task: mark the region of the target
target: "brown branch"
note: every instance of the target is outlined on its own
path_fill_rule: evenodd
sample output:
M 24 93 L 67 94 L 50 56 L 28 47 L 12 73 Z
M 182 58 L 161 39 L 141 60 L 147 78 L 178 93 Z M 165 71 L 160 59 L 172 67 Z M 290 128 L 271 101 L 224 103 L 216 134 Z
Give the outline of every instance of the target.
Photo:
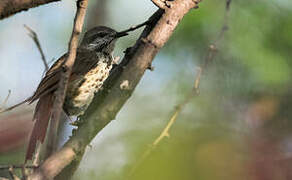
M 38 37 L 36 32 L 31 29 L 31 28 L 26 25 L 23 26 L 28 30 L 29 34 L 28 35 L 32 38 L 36 45 L 41 55 L 42 60 L 46 71 L 50 68 L 49 67 L 46 60 L 45 56 L 40 44 Z
M 169 131 L 177 119 L 178 116 L 186 105 L 195 97 L 199 95 L 199 87 L 202 74 L 207 68 L 209 63 L 212 62 L 215 56 L 217 44 L 222 40 L 225 33 L 228 28 L 228 21 L 230 6 L 231 0 L 226 0 L 226 6 L 224 20 L 222 27 L 218 35 L 215 39 L 214 43 L 209 46 L 208 50 L 202 65 L 198 68 L 193 87 L 190 93 L 189 92 L 181 103 L 177 105 L 169 121 L 158 137 L 154 140 L 150 147 L 143 154 L 136 164 L 131 170 L 129 174 L 129 176 L 133 175 L 133 174 L 140 165 L 151 153 L 165 137 L 170 137 L 170 135 Z
M 112 120 L 113 120 L 124 104 L 128 100 L 144 73 L 152 62 L 155 56 L 158 52 L 168 40 L 176 27 L 185 14 L 193 8 L 195 7 L 196 3 L 192 0 L 177 0 L 175 1 L 169 1 L 170 7 L 164 10 L 159 10 L 152 16 L 151 21 L 146 27 L 141 36 L 133 47 L 128 50 L 120 66 L 114 69 L 113 73 L 108 79 L 107 83 L 103 91 L 96 96 L 86 112 L 80 119 L 80 124 L 78 128 L 70 139 L 62 148 L 47 159 L 45 161 L 36 172 L 27 179 L 39 179 L 44 176 L 49 179 L 55 177 L 64 168 L 69 164 L 74 162 L 81 158 L 80 153 L 84 152 L 86 147 L 101 129 L 102 129 Z M 128 80 L 127 88 L 121 89 L 119 85 Z
M 64 72 L 63 73 L 60 80 L 58 89 L 55 93 L 55 99 L 50 126 L 48 134 L 48 138 L 47 155 L 50 155 L 56 150 L 57 146 L 57 132 L 63 105 L 67 88 L 69 78 L 75 61 L 78 44 L 78 42 L 79 36 L 82 31 L 85 16 L 88 3 L 88 0 L 79 0 L 76 2 L 77 8 L 76 15 L 74 20 L 74 24 L 72 33 L 68 49 L 69 49 L 67 58 L 63 67 Z M 43 175 L 46 176 L 46 174 Z
M 46 4 L 53 2 L 59 1 L 61 0 L 1 0 L 0 3 L 0 20 L 4 18 L 8 17 L 19 12 L 29 10 L 27 9 L 31 8 Z

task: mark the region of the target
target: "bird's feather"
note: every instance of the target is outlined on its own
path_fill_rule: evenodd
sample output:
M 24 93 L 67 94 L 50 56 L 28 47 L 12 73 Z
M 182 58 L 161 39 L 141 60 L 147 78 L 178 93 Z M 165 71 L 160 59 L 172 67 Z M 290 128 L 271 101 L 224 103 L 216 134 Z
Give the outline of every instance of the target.
M 35 123 L 31 134 L 26 154 L 25 161 L 30 160 L 31 160 L 35 150 L 37 142 L 39 141 L 43 143 L 45 138 L 49 121 L 52 110 L 53 103 L 54 101 L 54 97 L 52 93 L 50 93 L 41 97 L 38 102 L 36 108 L 34 116 Z

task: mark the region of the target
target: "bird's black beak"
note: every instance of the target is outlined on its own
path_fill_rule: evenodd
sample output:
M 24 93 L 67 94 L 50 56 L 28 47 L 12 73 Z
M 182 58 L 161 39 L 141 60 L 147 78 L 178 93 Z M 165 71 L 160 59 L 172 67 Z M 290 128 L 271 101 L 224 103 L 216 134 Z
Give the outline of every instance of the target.
M 125 36 L 129 35 L 128 34 L 127 32 L 121 31 L 122 32 L 118 32 L 115 34 L 115 38 L 119 38 Z

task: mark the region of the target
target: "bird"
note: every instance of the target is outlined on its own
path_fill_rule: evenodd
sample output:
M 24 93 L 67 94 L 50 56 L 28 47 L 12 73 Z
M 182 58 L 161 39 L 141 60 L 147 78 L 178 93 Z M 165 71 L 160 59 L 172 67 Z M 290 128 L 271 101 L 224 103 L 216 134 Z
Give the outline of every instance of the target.
M 124 31 L 118 32 L 111 28 L 104 26 L 97 26 L 86 32 L 80 44 L 77 49 L 76 57 L 69 80 L 63 107 L 64 112 L 69 116 L 80 116 L 84 113 L 92 101 L 95 93 L 102 89 L 103 84 L 109 75 L 114 63 L 113 53 L 116 42 L 118 38 L 128 35 L 128 33 Z M 32 159 L 38 141 L 43 143 L 45 139 L 48 126 L 52 111 L 53 104 L 55 99 L 55 92 L 57 89 L 62 73 L 64 64 L 68 56 L 68 53 L 66 53 L 56 61 L 45 74 L 33 95 L 22 102 L 8 109 L 9 110 L 17 106 L 26 102 L 30 104 L 37 100 L 38 101 L 34 111 L 33 119 L 35 122 L 30 137 L 25 157 L 25 161 Z

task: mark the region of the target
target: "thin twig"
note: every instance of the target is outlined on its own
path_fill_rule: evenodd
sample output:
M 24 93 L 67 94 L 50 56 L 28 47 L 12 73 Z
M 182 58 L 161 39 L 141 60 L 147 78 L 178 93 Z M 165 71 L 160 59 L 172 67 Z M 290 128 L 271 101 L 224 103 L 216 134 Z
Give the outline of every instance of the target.
M 11 90 L 8 90 L 8 93 L 5 99 L 2 103 L 0 107 L 0 113 L 2 109 L 4 109 L 5 106 L 8 101 L 9 98 L 11 94 Z
M 26 25 L 24 25 L 24 28 L 26 28 L 28 32 L 28 35 L 32 38 L 36 45 L 41 55 L 41 58 L 43 62 L 45 69 L 44 73 L 45 72 L 49 69 L 49 67 L 44 54 L 39 41 L 38 38 L 37 33 L 31 29 L 31 28 Z M 0 106 L 0 113 L 6 112 L 11 110 L 27 102 L 28 100 L 29 102 L 29 98 L 27 98 L 27 99 L 17 104 L 5 109 L 1 107 L 4 107 L 4 105 L 3 106 Z M 4 104 L 7 102 L 8 98 L 10 94 L 10 90 L 9 89 L 9 93 L 6 99 L 7 99 L 7 100 L 4 101 Z
M 28 35 L 32 38 L 36 45 L 41 55 L 42 60 L 45 67 L 46 72 L 49 68 L 49 67 L 46 60 L 44 53 L 41 47 L 41 45 L 38 38 L 37 33 L 31 29 L 31 28 L 26 25 L 23 26 L 27 29 L 28 33 L 29 31 Z
M 24 27 L 27 29 L 28 33 L 28 34 L 32 39 L 35 43 L 41 55 L 41 58 L 45 68 L 45 71 L 44 72 L 48 71 L 49 67 L 45 56 L 38 38 L 37 33 L 28 26 L 24 24 Z M 36 152 L 33 158 L 33 163 L 34 165 L 38 165 L 40 158 L 40 154 L 41 144 L 37 144 Z
M 57 148 L 57 132 L 61 115 L 63 105 L 67 88 L 69 78 L 75 61 L 78 44 L 78 42 L 79 36 L 82 30 L 83 25 L 87 7 L 88 3 L 88 0 L 78 0 L 77 3 L 77 7 L 76 16 L 75 16 L 73 29 L 68 49 L 68 55 L 64 65 L 63 66 L 63 73 L 61 76 L 58 89 L 55 93 L 55 99 L 52 112 L 52 116 L 50 124 L 50 126 L 48 134 L 48 143 L 47 148 L 48 152 L 46 153 L 49 157 L 53 152 L 55 152 Z
M 209 63 L 214 59 L 216 51 L 216 47 L 219 42 L 223 37 L 225 33 L 228 29 L 228 20 L 231 0 L 226 0 L 226 6 L 224 20 L 223 25 L 220 31 L 213 44 L 212 43 L 209 47 L 203 63 L 198 69 L 197 72 L 193 86 L 192 90 L 188 93 L 184 99 L 180 104 L 176 106 L 174 112 L 169 121 L 160 134 L 153 142 L 150 146 L 143 154 L 136 164 L 131 170 L 128 176 L 132 176 L 133 174 L 140 165 L 151 153 L 165 137 L 170 137 L 169 129 L 170 131 L 170 129 L 177 119 L 178 116 L 186 105 L 195 97 L 199 95 L 199 87 L 202 73 L 205 71 L 208 66 Z
M 170 137 L 169 131 L 170 129 L 176 121 L 178 116 L 181 112 L 185 105 L 186 105 L 190 102 L 192 98 L 198 95 L 199 95 L 199 87 L 202 71 L 201 67 L 200 69 L 199 67 L 198 69 L 194 83 L 194 84 L 193 88 L 191 92 L 187 94 L 183 101 L 183 102 L 176 106 L 174 112 L 169 121 L 158 137 L 153 141 L 149 148 L 146 149 L 146 150 L 139 159 L 135 166 L 130 170 L 129 177 L 131 177 L 139 166 L 140 166 L 151 153 L 165 137 Z
M 215 49 L 216 47 L 218 42 L 223 38 L 225 31 L 227 31 L 229 28 L 229 21 L 230 7 L 232 0 L 226 0 L 225 9 L 225 13 L 223 22 L 223 26 L 222 26 L 220 31 L 219 34 L 215 40 L 213 44 L 215 45 Z
M 30 165 L 24 165 L 26 166 L 22 165 L 0 165 L 0 170 L 7 170 L 11 167 L 15 169 L 20 169 L 24 167 L 24 168 L 35 169 L 33 168 L 38 168 L 38 166 Z
M 133 31 L 142 27 L 146 25 L 151 21 L 149 20 L 146 21 L 140 24 L 133 26 L 132 26 L 129 28 L 125 30 L 118 32 L 122 34 L 125 33 L 132 31 Z
M 226 31 L 228 26 L 228 18 L 230 7 L 231 0 L 226 0 L 226 9 L 225 13 L 224 22 L 220 32 L 213 44 L 210 45 L 206 56 L 203 64 L 200 68 L 199 66 L 195 79 L 192 91 L 188 94 L 182 103 L 178 105 L 170 121 L 164 129 L 162 134 L 166 134 L 166 136 L 169 136 L 169 132 L 168 132 L 171 126 L 177 118 L 178 114 L 182 111 L 183 107 L 190 102 L 192 98 L 198 95 L 199 95 L 199 87 L 202 73 L 207 69 L 209 63 L 213 61 L 217 49 L 216 47 L 219 42 L 223 37 Z M 162 139 L 163 138 L 156 139 L 158 140 L 154 141 L 153 145 L 157 145 Z

